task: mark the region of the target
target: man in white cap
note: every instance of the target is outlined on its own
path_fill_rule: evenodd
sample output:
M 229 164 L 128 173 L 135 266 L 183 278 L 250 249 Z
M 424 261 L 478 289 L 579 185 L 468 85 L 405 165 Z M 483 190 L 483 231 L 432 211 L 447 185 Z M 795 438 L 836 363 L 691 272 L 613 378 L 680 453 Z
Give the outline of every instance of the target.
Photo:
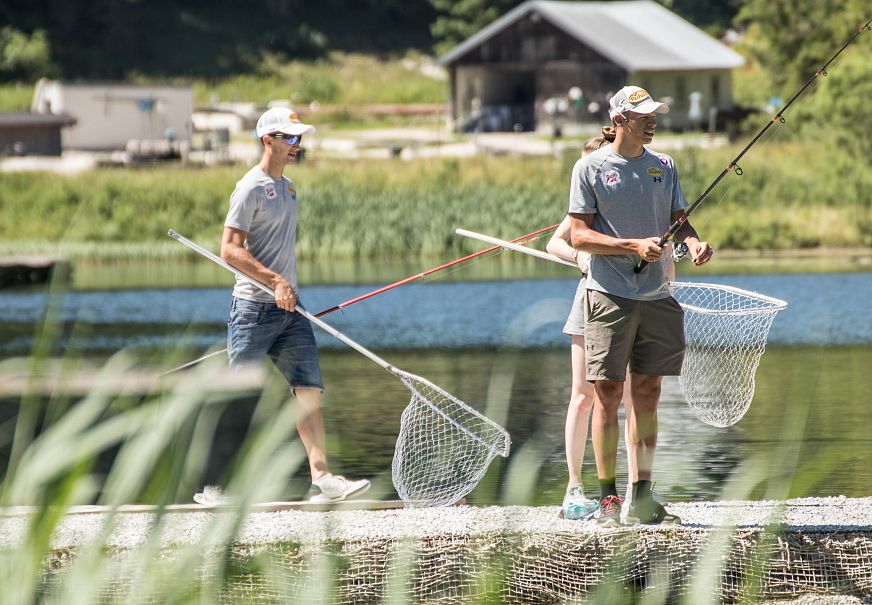
M 261 363 L 268 356 L 287 382 L 300 408 L 297 429 L 307 453 L 312 481 L 312 501 L 331 502 L 362 494 L 371 486 L 368 480 L 351 480 L 329 473 L 325 449 L 325 434 L 320 404 L 323 385 L 315 340 L 310 321 L 295 311 L 298 303 L 295 251 L 298 200 L 293 182 L 283 175 L 285 167 L 297 159 L 303 135 L 315 133 L 314 127 L 301 122 L 295 112 L 286 108 L 271 108 L 257 122 L 256 133 L 263 147 L 261 160 L 236 185 L 225 222 L 221 246 L 221 258 L 254 279 L 269 286 L 275 293 L 274 299 L 238 276 L 234 287 L 228 331 L 228 354 L 231 367 L 236 368 L 249 363 Z
M 615 482 L 618 438 L 618 410 L 629 363 L 634 419 L 630 424 L 631 455 L 636 457 L 636 476 L 627 479 L 632 482 L 632 501 L 627 516 L 627 521 L 650 524 L 680 521 L 651 496 L 651 480 L 658 429 L 657 414 L 662 377 L 680 374 L 684 352 L 683 311 L 669 291 L 663 248 L 656 244 L 673 223 L 682 218 L 688 204 L 683 194 L 672 157 L 645 149 L 653 140 L 658 114 L 669 112 L 667 105 L 653 100 L 648 92 L 636 86 L 625 86 L 609 100 L 609 113 L 615 135 L 614 142 L 580 159 L 573 167 L 569 200 L 572 247 L 591 253 L 584 307 L 586 343 L 586 379 L 595 386 L 592 438 L 600 486 L 601 524 L 619 525 L 622 500 L 618 495 Z M 674 238 L 687 244 L 693 263 L 700 266 L 709 260 L 713 251 L 685 221 Z M 637 273 L 635 268 L 643 259 L 648 265 Z

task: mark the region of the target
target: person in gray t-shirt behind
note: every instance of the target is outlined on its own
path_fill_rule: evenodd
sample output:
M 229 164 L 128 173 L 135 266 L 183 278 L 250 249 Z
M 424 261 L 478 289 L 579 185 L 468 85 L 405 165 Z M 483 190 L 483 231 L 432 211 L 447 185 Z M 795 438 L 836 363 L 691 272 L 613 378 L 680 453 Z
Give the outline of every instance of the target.
M 286 166 L 297 159 L 303 135 L 314 133 L 314 128 L 301 122 L 294 111 L 284 108 L 272 108 L 261 116 L 255 129 L 263 147 L 262 160 L 238 182 L 230 200 L 230 207 L 225 222 L 221 246 L 221 258 L 244 273 L 274 290 L 274 298 L 239 277 L 234 288 L 228 332 L 228 354 L 231 367 L 236 368 L 251 363 L 262 363 L 267 355 L 287 381 L 300 409 L 297 428 L 308 457 L 314 493 L 310 500 L 318 502 L 330 502 L 361 494 L 370 487 L 369 481 L 364 479 L 354 481 L 329 473 L 325 449 L 325 433 L 320 405 L 323 387 L 316 345 L 310 321 L 295 310 L 298 303 L 295 252 L 297 217 L 297 195 L 293 182 L 282 174 Z
M 627 517 L 630 522 L 652 523 L 681 522 L 651 496 L 651 480 L 658 429 L 657 414 L 662 376 L 680 374 L 684 351 L 683 311 L 669 292 L 663 248 L 656 243 L 688 206 L 671 156 L 651 152 L 643 146 L 652 142 L 656 124 L 656 114 L 668 112 L 667 105 L 654 101 L 646 90 L 627 85 L 609 100 L 609 113 L 616 130 L 615 142 L 577 161 L 572 172 L 569 206 L 572 246 L 591 254 L 584 304 L 586 347 L 586 379 L 594 384 L 595 396 L 592 437 L 600 484 L 601 524 L 619 525 L 621 503 L 615 483 L 618 436 L 618 411 L 629 362 L 634 421 L 629 424 L 636 463 L 632 501 Z M 674 236 L 688 245 L 690 257 L 697 266 L 711 259 L 712 249 L 686 221 Z M 633 270 L 640 260 L 650 263 L 638 274 Z

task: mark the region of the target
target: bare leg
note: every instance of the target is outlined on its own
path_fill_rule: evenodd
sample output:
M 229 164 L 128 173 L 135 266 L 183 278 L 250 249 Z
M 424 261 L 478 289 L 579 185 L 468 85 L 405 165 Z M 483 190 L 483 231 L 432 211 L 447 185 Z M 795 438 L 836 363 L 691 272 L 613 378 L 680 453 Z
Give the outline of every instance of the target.
M 618 409 L 622 397 L 623 381 L 613 381 L 601 380 L 595 382 L 595 400 L 592 427 L 592 438 L 596 460 L 598 476 L 600 480 L 614 479 L 616 471 L 616 458 L 618 438 Z
M 634 417 L 632 391 L 632 375 L 628 375 L 625 385 L 623 398 L 625 414 L 624 433 L 624 439 L 627 455 L 627 481 L 629 485 L 638 481 L 636 453 L 634 445 L 635 441 L 634 430 Z
M 320 407 L 321 390 L 316 389 L 296 388 L 295 393 L 300 408 L 297 423 L 297 429 L 307 454 L 313 483 L 327 474 L 328 470 L 325 445 L 326 441 L 323 419 Z
M 572 385 L 571 396 L 567 412 L 565 427 L 565 447 L 568 469 L 569 484 L 581 484 L 581 472 L 585 451 L 589 422 L 594 399 L 594 392 L 593 385 L 586 380 L 586 376 L 584 352 L 584 336 L 573 335 L 571 348 L 572 368 Z
M 631 437 L 635 451 L 636 467 L 636 481 L 643 480 L 651 481 L 656 448 L 658 428 L 657 409 L 660 397 L 662 376 L 650 376 L 634 373 L 631 379 L 633 417 L 631 423 Z

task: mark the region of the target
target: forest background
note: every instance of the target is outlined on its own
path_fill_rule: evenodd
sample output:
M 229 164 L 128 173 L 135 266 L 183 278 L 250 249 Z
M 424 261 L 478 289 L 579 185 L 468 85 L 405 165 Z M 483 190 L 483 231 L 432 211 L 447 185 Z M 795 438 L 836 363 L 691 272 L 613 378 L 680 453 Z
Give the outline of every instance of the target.
M 47 77 L 76 81 L 168 82 L 193 84 L 199 105 L 216 99 L 249 101 L 262 105 L 275 98 L 293 98 L 295 103 L 318 103 L 342 108 L 324 119 L 353 122 L 355 103 L 445 103 L 447 83 L 402 66 L 437 56 L 520 3 L 506 0 L 320 0 L 271 0 L 241 3 L 194 0 L 103 0 L 91 3 L 9 0 L 0 7 L 0 110 L 27 110 L 36 78 Z M 457 225 L 510 237 L 556 221 L 563 210 L 572 157 L 413 161 L 398 169 L 399 160 L 314 162 L 298 166 L 292 176 L 310 203 L 302 218 L 308 230 L 301 238 L 301 255 L 363 257 L 415 254 L 432 257 L 472 246 L 451 235 Z M 733 178 L 704 217 L 708 237 L 722 248 L 872 247 L 872 170 L 872 63 L 869 59 L 872 36 L 862 35 L 789 112 L 765 151 L 755 150 L 742 163 L 746 176 Z M 40 174 L 2 175 L 0 238 L 3 250 L 39 250 L 52 243 L 162 242 L 167 224 L 194 235 L 213 237 L 240 167 L 200 171 L 174 168 L 145 171 L 98 170 L 83 176 L 53 176 L 49 185 Z M 769 118 L 764 109 L 771 97 L 789 98 L 870 16 L 864 0 L 662 0 L 662 4 L 718 38 L 731 29 L 741 35 L 734 47 L 748 62 L 733 74 L 736 103 L 762 111 L 748 117 L 744 135 L 733 146 L 712 150 L 688 149 L 675 152 L 686 194 L 692 201 Z

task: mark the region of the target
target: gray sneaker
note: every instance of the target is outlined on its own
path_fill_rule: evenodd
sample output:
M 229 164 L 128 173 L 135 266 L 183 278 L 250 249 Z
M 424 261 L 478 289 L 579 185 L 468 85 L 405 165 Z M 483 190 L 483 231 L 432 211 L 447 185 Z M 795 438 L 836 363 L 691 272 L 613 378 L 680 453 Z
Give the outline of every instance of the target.
M 633 503 L 632 493 L 633 495 L 632 483 L 628 481 L 625 492 L 625 497 L 621 509 L 621 517 L 622 521 L 626 519 Z M 655 483 L 652 483 L 651 496 L 655 501 L 661 504 L 666 504 L 667 502 L 666 498 L 659 495 L 655 490 Z
M 309 498 L 309 502 L 314 503 L 329 503 L 342 501 L 349 498 L 361 495 L 370 489 L 370 483 L 368 479 L 353 480 L 349 480 L 340 475 L 327 474 L 312 484 L 315 495 Z

